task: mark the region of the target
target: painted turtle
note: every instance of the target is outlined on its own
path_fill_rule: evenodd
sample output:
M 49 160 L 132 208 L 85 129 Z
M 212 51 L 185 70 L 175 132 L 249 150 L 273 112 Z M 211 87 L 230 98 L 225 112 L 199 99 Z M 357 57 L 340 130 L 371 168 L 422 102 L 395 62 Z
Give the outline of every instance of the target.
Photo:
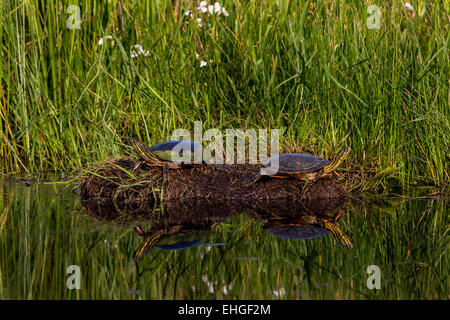
M 168 169 L 178 169 L 186 165 L 195 165 L 210 164 L 212 159 L 205 159 L 202 164 L 192 164 L 195 150 L 202 149 L 201 143 L 184 140 L 177 140 L 164 142 L 153 146 L 149 148 L 146 144 L 136 139 L 130 139 L 130 143 L 139 154 L 141 159 L 137 161 L 131 170 L 133 172 L 144 163 L 150 166 L 163 166 L 163 180 L 167 180 L 167 173 Z M 185 163 L 181 161 L 176 162 L 172 161 L 173 151 L 177 152 L 181 159 L 185 159 L 184 155 L 188 152 L 187 157 L 189 160 Z M 230 171 L 231 169 L 225 165 L 218 164 L 214 165 L 219 169 L 226 171 Z
M 136 250 L 133 255 L 133 260 L 136 262 L 140 261 L 155 244 L 159 242 L 161 238 L 169 236 L 178 232 L 181 228 L 181 226 L 172 226 L 169 230 L 165 229 L 157 230 L 150 230 L 145 232 L 140 225 L 134 226 L 134 231 L 140 236 L 145 238 Z
M 277 178 L 284 178 L 291 177 L 300 180 L 316 180 L 319 178 L 331 175 L 348 155 L 351 150 L 349 146 L 335 154 L 331 161 L 315 156 L 307 154 L 292 153 L 284 154 L 280 154 L 272 157 L 262 164 L 262 169 L 258 173 L 247 178 L 244 182 L 245 185 L 250 185 L 258 180 L 262 177 L 261 171 L 272 167 L 273 163 L 278 160 L 278 171 L 273 174 L 266 174 L 270 177 Z
M 334 217 L 304 216 L 297 220 L 289 222 L 282 221 L 286 219 L 274 218 L 269 218 L 265 227 L 269 233 L 279 238 L 286 239 L 298 240 L 311 239 L 321 237 L 331 232 L 338 243 L 348 248 L 353 248 L 353 244 L 350 239 L 337 225 L 337 221 L 342 213 Z
M 135 232 L 144 239 L 134 253 L 133 258 L 135 262 L 140 261 L 148 252 L 151 248 L 156 247 L 163 250 L 180 250 L 200 246 L 206 243 L 202 241 L 210 236 L 210 228 L 216 224 L 214 223 L 205 229 L 203 229 L 199 226 L 200 229 L 186 229 L 181 225 L 176 225 L 172 226 L 167 229 L 164 228 L 160 230 L 156 229 L 151 229 L 145 232 L 140 225 L 134 227 Z

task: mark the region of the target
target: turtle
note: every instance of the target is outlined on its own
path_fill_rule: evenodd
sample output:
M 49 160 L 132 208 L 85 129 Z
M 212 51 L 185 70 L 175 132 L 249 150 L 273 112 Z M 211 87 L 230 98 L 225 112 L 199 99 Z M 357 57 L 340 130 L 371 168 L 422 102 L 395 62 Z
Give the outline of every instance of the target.
M 131 169 L 132 173 L 144 163 L 150 166 L 163 166 L 163 180 L 167 180 L 167 175 L 168 169 L 178 169 L 188 165 L 194 165 L 194 166 L 207 164 L 211 164 L 211 159 L 207 159 L 199 164 L 192 164 L 193 157 L 195 150 L 202 149 L 202 145 L 200 143 L 186 140 L 177 140 L 169 141 L 157 144 L 149 148 L 146 144 L 136 139 L 130 139 L 130 143 L 139 154 L 141 158 L 135 163 Z M 180 155 L 182 160 L 186 152 L 191 153 L 187 155 L 189 160 L 186 163 L 181 161 L 176 162 L 172 161 L 172 156 L 174 151 Z M 232 170 L 227 166 L 220 164 L 214 164 L 219 169 L 228 172 Z
M 138 225 L 134 227 L 134 231 L 140 236 L 145 238 L 133 254 L 133 260 L 136 262 L 140 261 L 148 252 L 153 246 L 163 250 L 180 250 L 200 246 L 206 244 L 201 240 L 210 235 L 210 231 L 208 229 L 204 230 L 199 226 L 190 227 L 193 229 L 185 229 L 185 227 L 181 225 L 173 225 L 168 228 L 158 229 L 151 229 L 147 231 L 143 230 L 142 226 Z M 209 228 L 215 225 L 214 221 L 213 223 Z
M 346 147 L 335 154 L 332 161 L 308 154 L 292 153 L 281 154 L 271 157 L 264 162 L 261 169 L 257 174 L 247 177 L 244 181 L 244 185 L 251 185 L 262 177 L 261 171 L 266 171 L 273 166 L 272 165 L 278 161 L 278 172 L 271 174 L 266 174 L 270 177 L 277 178 L 287 178 L 291 177 L 299 180 L 314 181 L 322 177 L 328 176 L 332 174 L 337 168 L 348 155 L 351 151 L 350 147 Z
M 342 212 L 335 217 L 304 216 L 299 219 L 290 222 L 282 221 L 287 219 L 273 218 L 269 218 L 265 228 L 269 233 L 279 238 L 298 240 L 311 239 L 321 237 L 331 232 L 338 243 L 348 248 L 354 248 L 353 244 L 349 237 L 337 226 L 337 221 L 342 214 Z
M 144 231 L 140 225 L 134 226 L 134 231 L 140 236 L 144 237 L 144 239 L 136 250 L 133 255 L 133 260 L 136 262 L 140 261 L 155 244 L 159 242 L 163 238 L 169 236 L 178 232 L 181 228 L 181 226 L 172 226 L 169 230 L 165 229 L 158 230 L 156 229 L 152 230 Z

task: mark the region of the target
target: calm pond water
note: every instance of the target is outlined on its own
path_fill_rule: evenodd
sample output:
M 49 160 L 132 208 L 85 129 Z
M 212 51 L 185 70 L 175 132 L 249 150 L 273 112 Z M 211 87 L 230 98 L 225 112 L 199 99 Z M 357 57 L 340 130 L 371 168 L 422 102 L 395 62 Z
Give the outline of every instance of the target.
M 238 204 L 170 203 L 146 213 L 135 209 L 116 208 L 102 201 L 84 202 L 67 185 L 30 183 L 0 180 L 0 299 L 7 299 L 446 299 L 450 298 L 449 262 L 450 224 L 447 202 L 436 199 L 411 199 L 407 197 L 372 199 L 361 197 L 350 199 L 349 203 L 326 215 L 286 205 L 273 203 L 263 207 L 242 206 Z M 69 289 L 77 284 L 77 273 L 80 289 Z

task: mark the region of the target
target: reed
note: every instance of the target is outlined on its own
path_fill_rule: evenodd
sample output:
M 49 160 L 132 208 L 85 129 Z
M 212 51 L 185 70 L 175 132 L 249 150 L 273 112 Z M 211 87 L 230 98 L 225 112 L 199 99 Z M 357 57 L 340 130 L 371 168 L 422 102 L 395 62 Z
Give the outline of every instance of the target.
M 194 1 L 72 1 L 7 0 L 0 3 L 1 26 L 0 105 L 0 149 L 2 172 L 33 172 L 51 169 L 74 172 L 90 163 L 123 153 L 123 147 L 129 137 L 137 137 L 150 144 L 166 140 L 175 128 L 192 129 L 194 120 L 202 120 L 205 128 L 280 128 L 282 132 L 281 150 L 315 153 L 320 156 L 330 156 L 346 144 L 353 148 L 348 164 L 361 168 L 394 168 L 391 175 L 403 186 L 414 184 L 444 185 L 448 180 L 449 120 L 449 15 L 444 2 L 423 2 L 410 1 L 417 10 L 408 10 L 402 1 L 382 2 L 380 30 L 367 28 L 369 1 L 224 1 L 220 4 L 228 10 L 229 15 L 213 16 L 194 12 L 198 3 Z M 69 29 L 66 24 L 73 14 L 67 10 L 72 3 L 81 8 L 81 29 Z M 131 58 L 134 44 L 141 44 L 150 54 Z M 192 19 L 183 14 L 189 9 L 195 14 Z M 99 45 L 99 38 L 113 36 Z M 203 19 L 201 28 L 196 21 L 197 16 Z M 208 64 L 200 68 L 200 59 Z

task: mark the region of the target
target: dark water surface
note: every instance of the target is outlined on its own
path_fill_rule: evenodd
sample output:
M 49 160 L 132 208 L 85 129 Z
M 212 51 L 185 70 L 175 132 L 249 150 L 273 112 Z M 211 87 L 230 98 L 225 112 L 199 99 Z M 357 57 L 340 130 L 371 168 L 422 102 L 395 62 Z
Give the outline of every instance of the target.
M 278 203 L 269 203 L 267 207 L 235 204 L 220 205 L 211 203 L 171 203 L 157 207 L 151 212 L 142 212 L 135 208 L 118 208 L 101 201 L 85 203 L 67 185 L 28 183 L 8 180 L 0 182 L 0 299 L 330 299 L 450 299 L 449 267 L 450 223 L 447 202 L 437 199 L 412 199 L 405 197 L 374 199 L 363 197 L 351 198 L 348 204 L 329 207 L 336 211 L 322 213 Z M 79 289 L 69 289 L 77 285 L 76 276 L 79 270 Z M 379 273 L 379 290 L 372 289 L 378 284 L 375 278 Z M 136 264 L 134 258 L 141 258 Z

